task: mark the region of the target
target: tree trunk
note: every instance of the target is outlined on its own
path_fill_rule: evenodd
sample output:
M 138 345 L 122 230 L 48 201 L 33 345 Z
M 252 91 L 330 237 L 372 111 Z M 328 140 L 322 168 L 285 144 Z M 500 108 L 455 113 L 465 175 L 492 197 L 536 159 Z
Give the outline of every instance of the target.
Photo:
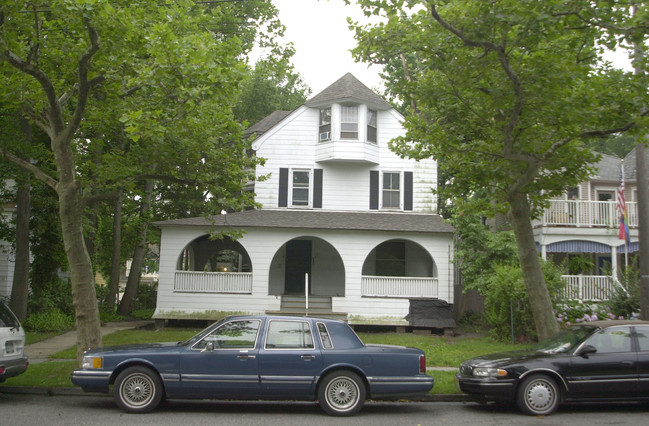
M 86 349 L 101 347 L 100 322 L 94 280 L 92 264 L 85 243 L 83 232 L 83 204 L 78 182 L 75 177 L 75 170 L 72 152 L 70 145 L 63 136 L 52 138 L 52 149 L 55 158 L 59 179 L 57 190 L 63 242 L 69 264 L 73 301 L 75 312 L 77 332 L 77 361 L 80 365 L 83 353 Z
M 131 311 L 133 303 L 137 295 L 143 261 L 147 250 L 147 236 L 149 220 L 148 215 L 151 202 L 153 187 L 153 181 L 148 180 L 145 185 L 145 196 L 142 202 L 140 211 L 141 223 L 141 228 L 138 237 L 138 242 L 135 248 L 131 266 L 124 294 L 118 308 L 119 315 L 129 315 Z
M 27 309 L 29 289 L 30 249 L 30 226 L 29 226 L 31 207 L 30 194 L 31 189 L 29 181 L 29 177 L 27 173 L 21 173 L 25 176 L 18 185 L 17 195 L 16 224 L 16 242 L 15 265 L 10 303 L 10 307 L 20 321 L 24 321 L 27 314 Z
M 526 194 L 518 193 L 510 197 L 510 217 L 517 244 L 520 262 L 537 333 L 540 341 L 549 337 L 558 332 L 558 327 L 542 269 L 539 256 L 537 252 L 530 217 L 530 207 Z
M 119 290 L 119 285 L 121 269 L 121 228 L 122 206 L 122 192 L 120 188 L 115 202 L 113 218 L 112 239 L 112 256 L 109 289 L 109 294 L 107 302 L 107 307 L 112 311 L 115 306 Z

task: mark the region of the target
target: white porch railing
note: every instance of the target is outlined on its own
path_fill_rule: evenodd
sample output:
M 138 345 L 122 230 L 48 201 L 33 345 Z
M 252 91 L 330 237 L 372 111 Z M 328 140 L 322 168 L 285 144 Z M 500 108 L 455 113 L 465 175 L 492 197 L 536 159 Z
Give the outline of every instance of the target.
M 237 293 L 248 294 L 252 293 L 252 273 L 211 272 L 183 271 L 175 271 L 174 291 L 179 292 L 214 293 Z
M 613 292 L 615 285 L 611 277 L 607 276 L 570 275 L 563 275 L 562 277 L 567 283 L 561 295 L 566 298 L 584 301 L 600 301 L 607 300 Z
M 610 227 L 614 228 L 619 226 L 619 218 L 616 209 L 616 201 L 592 201 L 570 200 L 551 200 L 549 208 L 544 213 L 542 219 L 543 225 L 557 226 L 592 227 Z M 629 221 L 629 227 L 638 227 L 637 202 L 627 202 L 626 204 Z
M 438 298 L 438 279 L 434 277 L 400 277 L 378 276 L 362 276 L 362 281 L 361 290 L 362 296 L 375 297 L 418 298 Z

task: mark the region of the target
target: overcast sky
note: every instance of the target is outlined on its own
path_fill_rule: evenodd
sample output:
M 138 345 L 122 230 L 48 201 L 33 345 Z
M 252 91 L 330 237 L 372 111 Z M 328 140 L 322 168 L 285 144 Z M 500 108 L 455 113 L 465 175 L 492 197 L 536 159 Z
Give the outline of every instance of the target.
M 365 63 L 355 63 L 349 50 L 356 46 L 353 34 L 348 28 L 346 18 L 350 16 L 357 21 L 366 22 L 358 6 L 354 4 L 345 7 L 344 0 L 272 0 L 279 11 L 279 19 L 286 27 L 284 40 L 293 42 L 296 51 L 293 61 L 296 70 L 302 77 L 304 81 L 312 90 L 312 96 L 317 94 L 348 72 L 350 72 L 368 87 L 373 88 L 380 86 L 379 67 L 374 66 L 369 68 Z
M 272 0 L 279 11 L 280 20 L 286 27 L 284 42 L 293 42 L 296 52 L 292 60 L 296 70 L 302 77 L 304 81 L 312 90 L 311 97 L 317 94 L 348 72 L 350 72 L 368 87 L 375 88 L 381 86 L 381 80 L 378 74 L 381 69 L 377 66 L 368 67 L 367 64 L 354 62 L 349 50 L 355 47 L 356 43 L 346 21 L 348 16 L 361 23 L 369 22 L 354 1 L 347 7 L 342 0 Z M 617 55 L 611 54 L 607 58 L 620 68 L 630 68 L 625 52 Z

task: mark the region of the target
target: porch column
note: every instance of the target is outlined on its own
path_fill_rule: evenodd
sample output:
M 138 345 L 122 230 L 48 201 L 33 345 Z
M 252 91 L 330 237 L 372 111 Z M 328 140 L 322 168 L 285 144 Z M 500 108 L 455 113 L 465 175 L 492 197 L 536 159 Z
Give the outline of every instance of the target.
M 612 262 L 611 263 L 612 271 L 612 275 L 615 281 L 616 280 L 617 280 L 618 275 L 617 256 L 617 247 L 613 246 L 611 248 L 611 258 Z

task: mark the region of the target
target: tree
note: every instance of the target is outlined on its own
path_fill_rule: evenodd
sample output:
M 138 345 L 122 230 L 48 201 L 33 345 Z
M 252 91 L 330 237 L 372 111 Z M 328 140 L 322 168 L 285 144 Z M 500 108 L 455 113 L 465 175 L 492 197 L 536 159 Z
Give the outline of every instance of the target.
M 101 346 L 93 269 L 84 237 L 84 214 L 89 200 L 106 198 L 120 186 L 161 177 L 196 188 L 197 175 L 210 183 L 211 205 L 240 206 L 242 202 L 231 197 L 248 174 L 241 159 L 246 149 L 240 141 L 241 126 L 232 118 L 230 99 L 238 92 L 243 66 L 243 56 L 255 41 L 259 25 L 268 24 L 270 37 L 261 43 L 268 43 L 281 28 L 275 18 L 276 10 L 269 0 L 238 2 L 199 2 L 180 0 L 166 4 L 150 1 L 119 5 L 107 0 L 52 0 L 46 8 L 36 2 L 3 4 L 0 9 L 0 70 L 3 102 L 24 114 L 49 136 L 54 168 L 49 169 L 40 164 L 33 164 L 10 146 L 0 147 L 1 156 L 27 170 L 57 192 L 62 235 L 68 261 L 77 328 L 77 357 L 80 362 L 84 349 Z M 111 134 L 100 122 L 115 123 L 115 117 L 128 140 L 128 146 L 111 145 Z M 82 161 L 100 153 L 103 162 Z M 209 135 L 201 135 L 200 129 L 209 129 Z M 178 145 L 188 139 L 192 144 Z
M 531 221 L 546 207 L 547 199 L 588 178 L 597 159 L 597 155 L 583 145 L 584 139 L 618 133 L 631 128 L 632 114 L 639 111 L 637 99 L 628 95 L 632 92 L 628 74 L 611 69 L 599 61 L 602 50 L 597 44 L 603 34 L 599 28 L 583 26 L 574 16 L 565 13 L 565 2 L 557 0 L 500 0 L 487 2 L 468 0 L 429 1 L 404 0 L 384 1 L 360 0 L 360 5 L 369 13 L 384 12 L 386 20 L 376 25 L 356 26 L 357 58 L 379 64 L 401 65 L 400 77 L 389 82 L 388 90 L 410 107 L 404 124 L 408 134 L 392 142 L 392 148 L 402 156 L 439 159 L 440 167 L 451 179 L 440 191 L 440 196 L 463 199 L 468 211 L 490 215 L 506 213 L 516 238 L 518 254 L 538 336 L 543 339 L 554 333 L 557 326 L 535 243 Z M 489 197 L 473 197 L 486 191 Z

